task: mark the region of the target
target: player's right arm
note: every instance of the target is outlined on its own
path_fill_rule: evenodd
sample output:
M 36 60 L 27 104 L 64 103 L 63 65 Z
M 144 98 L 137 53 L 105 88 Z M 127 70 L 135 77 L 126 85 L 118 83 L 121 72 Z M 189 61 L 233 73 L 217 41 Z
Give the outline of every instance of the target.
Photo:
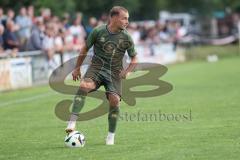
M 95 28 L 90 34 L 87 39 L 86 42 L 81 50 L 77 60 L 76 66 L 72 73 L 73 80 L 75 81 L 80 79 L 81 77 L 81 73 L 80 68 L 86 56 L 88 51 L 94 44 L 96 40 L 97 36 L 97 29 Z
M 81 50 L 79 56 L 78 55 L 76 66 L 72 73 L 73 80 L 75 81 L 80 79 L 81 77 L 81 75 L 80 68 L 87 54 L 88 50 L 86 44 L 85 44 Z

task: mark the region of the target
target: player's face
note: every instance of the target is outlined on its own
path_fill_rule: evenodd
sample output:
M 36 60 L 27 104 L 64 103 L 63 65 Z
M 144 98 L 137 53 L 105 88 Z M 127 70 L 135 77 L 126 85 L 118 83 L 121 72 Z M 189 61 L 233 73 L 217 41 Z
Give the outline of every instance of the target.
M 118 16 L 117 15 L 115 21 L 118 28 L 121 29 L 125 29 L 128 25 L 129 24 L 128 20 L 129 16 L 128 12 L 123 11 L 121 10 Z

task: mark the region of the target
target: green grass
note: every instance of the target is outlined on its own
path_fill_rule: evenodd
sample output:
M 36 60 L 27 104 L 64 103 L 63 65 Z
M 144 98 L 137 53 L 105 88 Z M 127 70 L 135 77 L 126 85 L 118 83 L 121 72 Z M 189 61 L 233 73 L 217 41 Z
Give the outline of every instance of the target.
M 212 55 L 216 55 L 221 58 L 231 57 L 235 57 L 236 55 L 240 56 L 240 52 L 239 45 L 237 44 L 233 45 L 217 46 L 197 46 L 191 47 L 186 49 L 186 58 L 189 60 L 206 60 L 207 56 Z
M 154 113 L 160 111 L 167 114 L 175 114 L 188 115 L 191 109 L 191 119 L 184 119 L 180 121 L 129 121 L 123 120 L 119 121 L 116 138 L 116 145 L 112 146 L 104 146 L 104 140 L 107 130 L 107 115 L 93 120 L 78 123 L 78 129 L 84 133 L 87 139 L 85 148 L 71 149 L 65 147 L 63 142 L 66 123 L 56 118 L 54 112 L 55 104 L 61 100 L 71 98 L 71 96 L 62 95 L 51 90 L 48 86 L 44 86 L 4 93 L 0 94 L 0 159 L 6 160 L 10 159 L 25 160 L 101 160 L 128 160 L 132 159 L 141 160 L 157 160 L 161 159 L 168 160 L 207 160 L 238 160 L 240 153 L 240 115 L 239 100 L 240 90 L 240 57 L 221 60 L 215 63 L 199 62 L 192 62 L 170 66 L 168 72 L 161 78 L 173 84 L 174 88 L 170 93 L 159 97 L 141 99 L 137 99 L 137 105 L 131 108 L 122 102 L 121 109 L 122 113 L 135 114 L 139 111 L 142 113 Z M 88 110 L 94 107 L 95 101 L 91 99 L 84 110 Z

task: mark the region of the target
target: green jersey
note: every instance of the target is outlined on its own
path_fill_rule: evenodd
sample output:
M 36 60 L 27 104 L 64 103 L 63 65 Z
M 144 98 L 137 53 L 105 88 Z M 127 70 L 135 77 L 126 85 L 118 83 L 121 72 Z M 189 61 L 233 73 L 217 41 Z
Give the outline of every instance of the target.
M 103 71 L 108 72 L 109 70 L 113 73 L 119 73 L 120 70 L 122 70 L 122 63 L 126 50 L 130 57 L 134 57 L 136 54 L 133 41 L 131 37 L 127 31 L 125 30 L 121 30 L 120 32 L 116 33 L 112 33 L 108 30 L 107 25 L 102 25 L 97 27 L 92 31 L 88 37 L 87 42 L 87 48 L 89 49 L 93 46 L 94 53 L 91 66 L 94 66 L 98 68 L 97 66 L 101 67 L 101 71 Z

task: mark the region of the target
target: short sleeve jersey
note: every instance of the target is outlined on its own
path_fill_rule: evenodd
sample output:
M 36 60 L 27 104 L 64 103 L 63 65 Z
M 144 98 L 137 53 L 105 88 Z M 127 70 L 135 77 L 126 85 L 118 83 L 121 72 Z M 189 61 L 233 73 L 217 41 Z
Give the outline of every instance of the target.
M 87 39 L 87 49 L 90 49 L 93 45 L 94 54 L 92 60 L 92 65 L 97 65 L 104 64 L 102 65 L 104 69 L 110 69 L 113 71 L 121 70 L 122 68 L 122 63 L 126 50 L 130 57 L 134 57 L 136 54 L 134 44 L 132 39 L 128 32 L 125 30 L 121 30 L 120 32 L 116 33 L 112 33 L 108 30 L 107 25 L 102 25 L 95 28 L 94 29 L 90 34 Z

